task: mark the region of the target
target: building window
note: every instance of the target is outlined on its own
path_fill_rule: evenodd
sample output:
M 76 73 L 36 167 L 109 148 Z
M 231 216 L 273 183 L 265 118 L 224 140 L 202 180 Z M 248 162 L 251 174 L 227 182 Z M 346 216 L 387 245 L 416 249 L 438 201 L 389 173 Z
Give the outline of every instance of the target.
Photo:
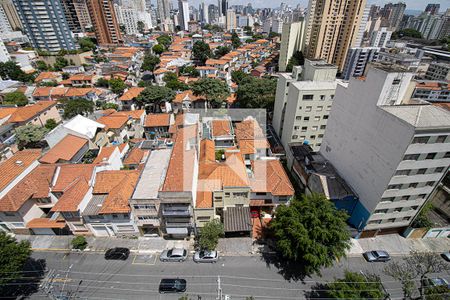
M 320 116 L 315 116 L 314 119 L 316 121 L 320 121 Z
M 400 84 L 400 79 L 394 79 L 392 83 L 393 85 L 397 85 Z
M 410 198 L 409 194 L 408 196 L 402 196 L 401 200 L 409 200 Z
M 450 152 L 446 152 L 443 158 L 450 158 Z
M 296 116 L 296 120 L 301 120 L 301 116 Z
M 426 168 L 420 168 L 422 169 L 418 169 L 417 174 L 425 174 L 427 170 Z
M 4 212 L 4 215 L 7 216 L 11 217 L 15 216 L 15 213 L 9 212 Z
M 324 135 L 323 134 L 319 134 L 318 137 L 319 138 L 323 138 Z
M 418 183 L 410 183 L 408 187 L 411 188 L 416 188 L 418 185 Z
M 384 214 L 388 212 L 388 209 L 378 209 L 380 210 L 376 210 L 375 209 L 374 214 Z
M 403 160 L 417 160 L 419 158 L 419 154 L 408 154 L 404 156 Z
M 445 167 L 439 167 L 435 169 L 435 173 L 439 173 L 443 172 L 444 168 Z
M 381 219 L 379 220 L 373 220 L 368 222 L 368 224 L 381 224 L 382 220 Z
M 425 144 L 429 141 L 429 137 L 427 136 L 423 137 L 415 137 L 412 142 L 414 144 Z
M 327 106 L 327 111 L 330 111 L 331 110 L 331 106 Z
M 411 206 L 410 209 L 413 210 L 417 210 L 418 208 L 418 206 Z
M 436 143 L 445 143 L 446 137 L 448 136 L 443 135 L 442 136 L 438 136 L 436 140 Z
M 300 127 L 301 126 L 294 126 L 294 130 L 298 130 Z
M 319 130 L 318 129 L 318 126 L 312 126 L 312 130 L 315 131 Z
M 394 223 L 396 219 L 395 218 L 391 218 L 387 220 L 387 223 Z
M 325 100 L 325 95 L 320 95 L 320 100 L 323 101 Z
M 326 129 L 326 125 L 321 125 L 320 128 L 322 130 Z
M 311 135 L 310 138 L 311 140 L 315 140 L 316 136 L 315 135 Z
M 324 119 L 326 119 L 324 120 L 328 119 L 329 116 L 328 115 L 324 115 L 323 118 Z
M 437 153 L 428 153 L 425 159 L 428 160 L 434 159 Z
M 435 182 L 436 181 L 429 181 L 425 184 L 428 186 L 434 186 Z
M 303 120 L 307 122 L 308 120 L 309 122 L 310 117 L 304 117 L 304 119 Z
M 330 95 L 330 100 L 333 100 L 334 99 L 334 95 Z
M 306 112 L 311 112 L 312 110 L 312 106 L 306 106 L 305 109 Z
M 118 215 L 116 214 L 112 214 L 113 219 L 117 219 L 118 217 Z
M 313 100 L 313 96 L 315 95 L 309 94 L 307 95 L 303 95 L 302 100 L 306 101 L 310 101 Z
M 402 207 L 398 207 L 400 208 L 396 208 L 395 207 L 394 212 L 401 212 L 402 211 Z
M 306 132 L 307 130 L 307 126 L 305 126 L 301 128 L 302 133 L 303 132 Z
M 403 185 L 399 184 L 394 184 L 392 185 L 388 185 L 387 189 L 389 190 L 394 189 L 401 189 L 401 186 Z
M 305 136 L 300 136 L 300 139 L 303 140 L 307 137 Z
M 298 137 L 298 135 L 292 135 L 292 139 L 297 139 Z
M 389 197 L 385 198 L 382 198 L 381 202 L 393 202 L 395 198 L 396 197 Z
M 395 176 L 407 176 L 409 175 L 411 170 L 398 170 L 397 172 L 396 170 Z
M 408 221 L 412 218 L 409 216 L 407 217 L 403 217 L 402 220 L 404 221 Z
M 318 106 L 316 109 L 316 111 L 322 111 L 323 110 L 323 106 Z

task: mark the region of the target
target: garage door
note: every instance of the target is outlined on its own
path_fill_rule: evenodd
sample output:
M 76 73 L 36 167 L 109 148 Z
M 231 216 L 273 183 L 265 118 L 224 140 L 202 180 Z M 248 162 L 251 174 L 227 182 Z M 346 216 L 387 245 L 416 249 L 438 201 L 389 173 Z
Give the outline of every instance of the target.
M 110 236 L 106 227 L 107 226 L 102 225 L 98 225 L 94 226 L 94 224 L 92 227 L 94 235 L 97 236 Z

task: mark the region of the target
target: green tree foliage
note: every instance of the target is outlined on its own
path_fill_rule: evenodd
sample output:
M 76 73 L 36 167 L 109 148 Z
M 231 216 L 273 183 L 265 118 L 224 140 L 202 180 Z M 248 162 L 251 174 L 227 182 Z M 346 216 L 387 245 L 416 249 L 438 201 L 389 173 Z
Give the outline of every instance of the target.
M 118 110 L 119 107 L 118 104 L 107 102 L 109 103 L 102 103 L 101 107 L 103 110 L 110 109 Z
M 260 33 L 255 33 L 252 37 L 255 41 L 260 39 L 264 39 L 264 36 Z
M 198 61 L 202 64 L 204 64 L 208 58 L 212 57 L 212 53 L 208 44 L 202 41 L 196 41 L 193 46 L 192 53 L 193 58 Z
M 70 78 L 70 74 L 66 72 L 64 72 L 60 75 L 62 75 L 62 79 L 65 80 L 69 79 Z
M 45 135 L 48 131 L 45 127 L 41 127 L 36 125 L 28 124 L 30 125 L 24 125 L 16 128 L 15 130 L 16 138 L 18 142 L 19 148 L 41 148 L 43 144 L 40 142 L 44 139 Z
M 83 52 L 92 51 L 96 49 L 96 45 L 94 42 L 94 40 L 88 37 L 83 37 L 78 40 L 78 43 L 80 47 Z
M 214 51 L 214 58 L 218 59 L 227 54 L 231 51 L 230 47 L 224 46 L 218 46 Z
M 304 61 L 305 61 L 303 54 L 301 51 L 296 51 L 289 60 L 287 65 L 286 68 L 286 72 L 292 72 L 293 66 L 295 66 L 304 65 Z
M 54 118 L 53 120 L 52 118 L 50 119 L 48 119 L 45 124 L 45 128 L 49 130 L 50 131 L 56 127 L 57 127 L 57 123 Z
M 49 70 L 49 66 L 43 61 L 41 60 L 39 60 L 35 62 L 36 69 L 40 71 L 47 71 Z
M 160 104 L 164 102 L 169 102 L 173 100 L 175 96 L 175 92 L 167 87 L 161 86 L 153 86 L 153 85 L 145 88 L 136 99 L 137 104 L 141 107 L 145 107 L 148 106 L 152 107 L 152 110 L 155 111 L 155 108 L 159 107 Z
M 26 83 L 33 82 L 34 78 L 34 76 L 30 74 L 28 74 L 21 70 L 20 66 L 15 62 L 11 61 L 6 61 L 8 62 L 0 62 L 0 77 L 5 80 L 6 79 L 15 80 L 20 81 Z
M 242 43 L 241 42 L 237 33 L 235 32 L 233 32 L 231 38 L 232 45 L 234 49 L 236 49 L 240 47 Z
M 108 88 L 109 86 L 109 81 L 106 79 L 102 77 L 100 78 L 99 78 L 95 84 L 98 87 Z
M 94 108 L 94 104 L 92 101 L 82 98 L 74 98 L 76 99 L 66 100 L 62 101 L 64 106 L 64 113 L 63 115 L 64 119 L 70 119 L 74 117 L 79 114 L 82 115 L 88 115 L 88 114 L 93 112 Z
M 237 96 L 238 102 L 241 108 L 265 108 L 270 110 L 273 109 L 273 105 L 275 100 L 276 88 L 277 83 L 276 80 L 264 78 L 257 78 L 248 76 L 240 82 L 237 92 Z
M 345 271 L 344 278 L 340 279 L 336 279 L 334 282 L 327 284 L 327 293 L 329 298 L 336 299 L 385 299 L 385 294 L 383 290 L 382 284 L 379 277 L 375 275 L 369 275 L 365 276 L 359 273 Z
M 39 86 L 44 87 L 54 87 L 58 86 L 58 83 L 56 81 L 50 80 L 52 81 L 41 82 L 40 81 Z
M 202 78 L 192 84 L 191 88 L 195 96 L 203 96 L 207 101 L 219 104 L 223 103 L 227 98 L 230 94 L 229 88 L 227 84 L 223 81 L 219 79 L 207 78 Z
M 53 69 L 56 71 L 61 71 L 62 69 L 63 68 L 69 65 L 69 61 L 63 57 L 59 56 L 56 59 L 55 64 L 54 62 Z
M 441 286 L 437 286 L 431 287 L 426 288 L 425 293 L 425 299 L 428 300 L 448 300 L 448 296 L 450 295 L 450 289 L 448 286 L 442 285 Z
M 427 229 L 432 228 L 433 224 L 434 225 L 432 221 L 428 218 L 428 214 L 433 208 L 433 206 L 431 202 L 427 202 L 424 206 L 419 213 L 416 218 L 411 225 L 411 227 L 416 228 L 425 228 Z
M 199 238 L 198 242 L 200 249 L 211 251 L 216 249 L 220 237 L 224 236 L 224 229 L 223 225 L 219 220 L 215 219 L 204 224 L 204 225 L 201 229 Z
M 137 24 L 137 29 L 139 33 L 143 34 L 145 30 L 145 26 L 144 22 L 140 21 L 138 21 Z
M 160 62 L 160 61 L 159 57 L 154 55 L 149 52 L 147 52 L 144 57 L 143 62 L 141 67 L 143 71 L 149 71 L 153 72 L 155 68 Z
M 203 29 L 209 31 L 213 33 L 219 32 L 223 32 L 223 27 L 222 29 L 219 25 L 215 24 L 205 24 L 203 27 Z
M 348 215 L 343 211 L 336 209 L 332 202 L 327 199 L 323 194 L 314 194 L 310 195 L 305 195 L 300 199 L 295 198 L 291 202 L 289 206 L 281 205 L 276 210 L 275 217 L 272 221 L 270 227 L 273 231 L 276 242 L 276 248 L 280 255 L 290 261 L 302 264 L 304 273 L 309 274 L 315 273 L 320 274 L 320 267 L 331 267 L 335 260 L 345 256 L 346 250 L 350 248 L 350 235 L 347 229 L 346 222 Z
M 158 43 L 159 44 L 163 45 L 165 49 L 168 49 L 170 46 L 172 42 L 172 40 L 170 36 L 168 35 L 162 35 L 156 38 L 156 39 Z
M 273 31 L 272 31 L 268 34 L 268 38 L 271 39 L 275 37 L 277 37 L 281 35 Z
M 4 232 L 0 232 L 0 284 L 3 285 L 8 283 L 23 276 L 21 273 L 24 267 L 32 252 L 29 241 L 24 241 L 18 242 L 15 238 L 8 235 Z
M 193 77 L 199 77 L 200 75 L 200 73 L 194 66 L 190 65 L 185 65 L 179 68 L 179 72 L 181 75 Z
M 178 76 L 174 73 L 172 72 L 168 72 L 164 75 L 163 80 L 165 83 L 166 81 L 166 87 L 175 91 L 183 91 L 189 89 L 188 85 L 178 80 Z
M 121 79 L 117 78 L 111 78 L 109 81 L 109 86 L 112 92 L 120 96 L 127 87 L 127 85 Z
M 251 36 L 253 35 L 253 31 L 252 33 L 253 28 L 250 26 L 244 26 L 243 29 L 246 35 Z
M 87 246 L 88 244 L 85 237 L 83 236 L 78 236 L 71 240 L 72 247 L 73 249 L 84 250 Z
M 237 71 L 232 71 L 231 76 L 232 81 L 236 83 L 237 84 L 241 84 L 241 82 L 245 79 L 246 79 L 251 75 L 247 74 L 241 70 L 235 70 Z
M 396 39 L 404 37 L 418 38 L 422 38 L 422 34 L 418 31 L 414 29 L 408 28 L 394 32 L 392 35 L 392 39 Z
M 168 82 L 175 80 L 178 80 L 178 76 L 173 72 L 167 72 L 163 77 L 163 81 L 167 83 Z
M 155 54 L 159 55 L 165 51 L 165 49 L 163 45 L 161 44 L 157 44 L 155 45 L 154 45 L 152 49 Z
M 14 92 L 8 93 L 4 96 L 4 100 L 3 100 L 5 104 L 21 106 L 26 106 L 24 105 L 28 104 L 28 100 L 26 96 L 21 92 L 16 91 Z

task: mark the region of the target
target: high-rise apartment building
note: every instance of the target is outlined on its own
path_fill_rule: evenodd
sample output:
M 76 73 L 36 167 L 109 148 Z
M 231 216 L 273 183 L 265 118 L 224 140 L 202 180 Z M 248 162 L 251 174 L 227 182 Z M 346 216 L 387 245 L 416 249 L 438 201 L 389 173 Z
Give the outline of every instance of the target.
M 109 45 L 120 44 L 122 41 L 121 33 L 114 8 L 112 0 L 88 0 L 88 6 L 91 19 L 92 23 L 99 45 Z
M 390 29 L 390 30 L 395 31 L 399 26 L 404 14 L 404 12 L 406 8 L 406 4 L 401 2 L 395 4 L 389 3 L 385 5 L 381 12 L 382 16 L 387 22 L 387 24 Z
M 125 27 L 125 30 L 126 34 L 137 34 L 139 33 L 137 25 L 138 21 L 139 21 L 138 12 L 136 9 L 123 6 L 120 6 L 116 4 L 114 4 L 115 9 L 118 23 Z
M 200 21 L 204 24 L 208 24 L 210 23 L 209 16 L 209 12 L 208 7 L 203 0 L 202 2 L 199 6 Z
M 358 196 L 359 200 L 350 210 L 350 223 L 362 231 L 361 237 L 373 236 L 379 233 L 389 233 L 402 232 L 414 219 L 444 175 L 450 164 L 450 112 L 440 107 L 411 99 L 411 79 L 414 75 L 395 65 L 374 64 L 369 70 L 365 78 L 351 79 L 348 87 L 338 86 L 335 98 L 320 152 L 336 169 L 338 173 Z
M 348 80 L 352 77 L 359 77 L 364 76 L 366 70 L 369 63 L 377 60 L 380 48 L 376 47 L 354 47 L 356 48 L 351 48 L 348 52 L 346 61 L 342 76 L 344 80 Z
M 289 143 L 298 142 L 308 143 L 315 151 L 319 150 L 326 127 L 329 115 L 335 94 L 336 86 L 344 83 L 336 79 L 337 67 L 320 60 L 305 60 L 304 68 L 300 67 L 294 67 L 292 74 L 281 73 L 278 80 L 274 107 L 273 126 L 283 145 L 287 150 Z
M 10 23 L 2 6 L 0 6 L 0 33 L 8 33 L 13 31 L 13 30 Z
M 61 1 L 63 8 L 65 17 L 70 30 L 74 33 L 80 33 L 81 31 L 81 27 L 80 22 L 78 18 L 77 12 L 75 8 L 75 5 L 73 0 L 61 0 Z
M 228 6 L 228 0 L 218 0 L 219 14 L 219 16 L 225 16 L 226 18 L 227 11 L 229 7 Z
M 82 31 L 83 31 L 87 30 L 85 29 L 92 26 L 91 20 L 88 9 L 86 0 L 73 0 L 73 3 L 75 11 L 81 27 Z
M 170 7 L 170 1 L 168 0 L 157 0 L 158 17 L 161 23 L 170 19 L 170 12 L 171 8 Z
M 356 39 L 354 43 L 354 47 L 361 47 L 363 43 L 365 36 L 366 29 L 369 19 L 370 10 L 370 6 L 368 5 L 366 5 L 359 25 L 359 29 L 358 30 Z
M 0 37 L 0 62 L 6 62 L 10 60 L 11 58 L 8 51 L 7 50 L 4 43 L 2 39 Z
M 305 29 L 305 22 L 303 18 L 301 21 L 297 22 L 283 24 L 279 57 L 279 72 L 286 72 L 286 67 L 290 59 L 295 52 L 301 50 L 303 46 L 303 41 Z
M 442 81 L 450 81 L 450 65 L 447 63 L 432 62 L 429 66 L 427 70 L 425 75 L 425 79 L 429 80 Z
M 425 9 L 425 13 L 426 12 L 430 14 L 434 15 L 439 13 L 440 5 L 441 4 L 430 4 L 432 3 L 428 4 L 427 5 Z
M 237 28 L 236 18 L 236 14 L 234 10 L 232 9 L 228 9 L 226 12 L 226 29 L 229 31 L 231 31 Z
M 323 59 L 332 64 L 338 66 L 339 70 L 343 69 L 348 49 L 354 46 L 358 35 L 359 27 L 364 11 L 366 0 L 311 0 L 309 1 L 305 39 L 305 51 L 306 57 L 310 58 Z
M 210 23 L 217 23 L 219 18 L 219 10 L 218 6 L 214 5 L 215 4 L 211 4 L 209 5 L 208 6 L 208 11 L 209 19 Z
M 178 1 L 179 17 L 179 24 L 182 30 L 187 31 L 188 31 L 189 13 L 189 5 L 187 0 L 180 0 Z
M 23 27 L 21 23 L 15 7 L 12 1 L 13 0 L 0 0 L 0 6 L 2 10 L 3 8 L 3 13 L 6 18 L 8 22 L 10 27 L 13 31 Z M 2 22 L 1 18 L 0 22 Z
M 390 40 L 392 35 L 392 31 L 388 30 L 388 28 L 387 27 L 383 27 L 376 31 L 373 31 L 370 38 L 370 46 L 373 47 L 385 48 L 388 41 L 389 42 Z
M 74 40 L 65 16 L 62 3 L 58 0 L 44 0 L 40 1 L 14 0 L 14 3 L 24 30 L 33 47 L 39 49 L 51 52 L 57 52 L 63 49 L 70 50 L 75 50 L 77 46 Z

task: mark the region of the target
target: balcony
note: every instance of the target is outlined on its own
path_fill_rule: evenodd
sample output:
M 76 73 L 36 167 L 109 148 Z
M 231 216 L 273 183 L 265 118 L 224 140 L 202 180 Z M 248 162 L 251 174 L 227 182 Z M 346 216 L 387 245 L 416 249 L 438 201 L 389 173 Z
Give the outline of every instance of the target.
M 158 219 L 136 219 L 136 220 L 138 226 L 151 225 L 155 227 L 159 227 L 160 225 L 160 220 Z
M 165 225 L 166 228 L 187 228 L 192 226 L 193 225 L 189 222 L 180 222 L 174 223 L 170 222 L 166 222 Z
M 172 217 L 170 216 L 177 217 L 177 216 L 184 217 L 182 216 L 188 217 L 192 215 L 192 212 L 190 207 L 185 207 L 187 208 L 166 208 L 162 210 L 162 215 L 166 217 Z

